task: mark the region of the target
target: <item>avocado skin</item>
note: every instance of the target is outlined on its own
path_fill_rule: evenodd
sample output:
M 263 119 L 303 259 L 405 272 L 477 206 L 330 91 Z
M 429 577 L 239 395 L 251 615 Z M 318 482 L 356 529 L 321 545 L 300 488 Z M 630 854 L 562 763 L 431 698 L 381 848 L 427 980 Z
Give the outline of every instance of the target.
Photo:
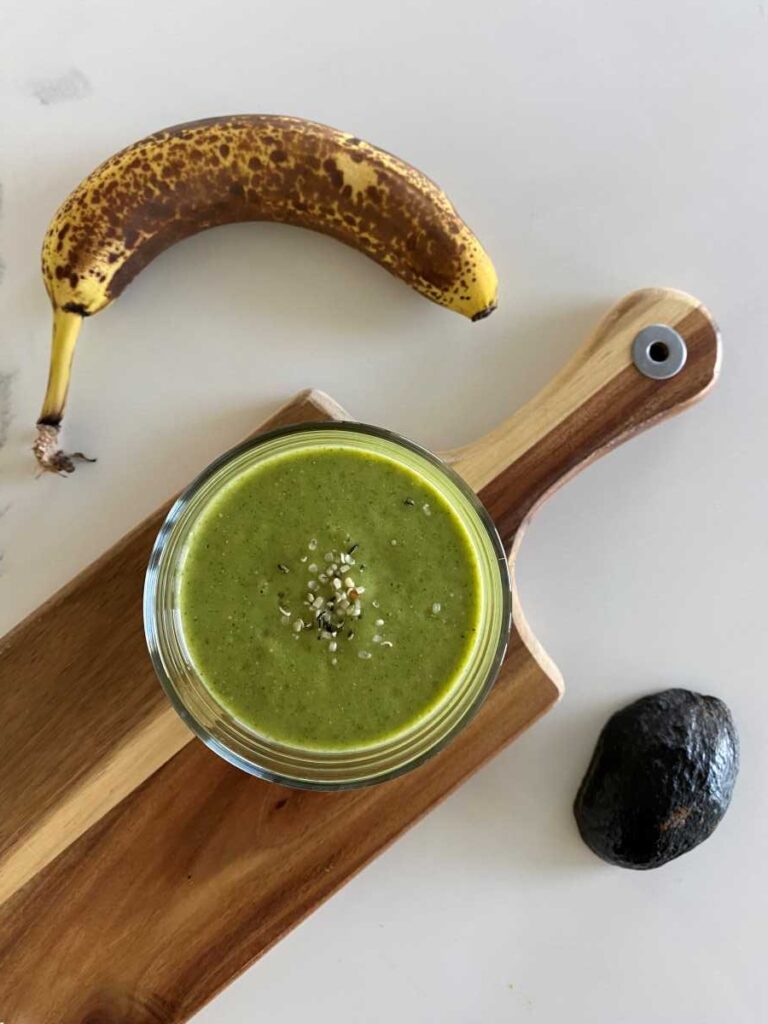
M 598 856 L 612 864 L 640 870 L 659 867 L 689 851 L 710 836 L 722 818 L 730 802 L 739 766 L 738 736 L 728 707 L 719 699 L 676 688 L 641 698 L 614 714 L 603 728 L 590 764 L 574 802 L 574 813 L 583 840 Z

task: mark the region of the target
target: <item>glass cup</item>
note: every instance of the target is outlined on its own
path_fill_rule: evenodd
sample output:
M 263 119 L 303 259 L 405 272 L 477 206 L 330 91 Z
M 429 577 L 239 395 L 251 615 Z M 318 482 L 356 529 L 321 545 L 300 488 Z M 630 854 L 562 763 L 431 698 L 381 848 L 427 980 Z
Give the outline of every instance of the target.
M 492 520 L 472 489 L 447 465 L 425 449 L 389 431 L 360 423 L 324 423 L 298 425 L 267 432 L 230 450 L 205 469 L 180 496 L 170 510 L 155 542 L 146 576 L 144 596 L 145 632 L 151 659 L 164 690 L 181 718 L 211 749 L 237 767 L 262 778 L 298 788 L 326 790 L 360 787 L 393 778 L 415 767 L 444 747 L 469 721 L 493 686 L 505 653 L 511 622 L 510 575 L 505 551 Z M 451 689 L 428 715 L 377 744 L 354 749 L 325 751 L 290 745 L 267 736 L 238 720 L 215 698 L 198 673 L 187 650 L 178 607 L 179 582 L 189 533 L 210 500 L 233 479 L 272 457 L 321 446 L 344 447 L 386 456 L 419 475 L 443 496 L 463 524 L 476 559 L 480 583 L 478 627 L 474 645 Z

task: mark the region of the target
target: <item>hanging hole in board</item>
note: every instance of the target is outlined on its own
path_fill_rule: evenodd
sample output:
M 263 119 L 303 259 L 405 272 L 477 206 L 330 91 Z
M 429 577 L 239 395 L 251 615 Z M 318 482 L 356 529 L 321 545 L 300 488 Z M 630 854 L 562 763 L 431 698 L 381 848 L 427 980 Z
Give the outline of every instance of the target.
M 662 363 L 666 361 L 669 356 L 669 348 L 665 342 L 658 340 L 653 342 L 652 342 L 648 349 L 648 354 L 651 360 L 656 363 Z
M 639 331 L 632 344 L 632 356 L 635 367 L 646 377 L 657 380 L 665 380 L 675 376 L 685 365 L 687 357 L 687 346 L 681 335 L 670 326 L 662 324 L 652 324 Z

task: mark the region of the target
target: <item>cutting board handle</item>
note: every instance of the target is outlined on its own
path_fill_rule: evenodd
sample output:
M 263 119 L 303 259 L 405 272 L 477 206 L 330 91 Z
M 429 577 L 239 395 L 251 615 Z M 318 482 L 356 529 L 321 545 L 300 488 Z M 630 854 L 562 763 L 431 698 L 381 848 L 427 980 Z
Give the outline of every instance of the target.
M 521 533 L 520 528 L 544 498 L 591 461 L 648 426 L 678 412 L 705 394 L 716 380 L 720 362 L 719 332 L 710 314 L 700 302 L 686 293 L 666 288 L 650 288 L 633 292 L 618 303 L 597 326 L 596 330 L 561 372 L 516 414 L 475 443 L 448 454 L 449 461 L 480 494 L 495 521 L 508 549 L 512 549 Z

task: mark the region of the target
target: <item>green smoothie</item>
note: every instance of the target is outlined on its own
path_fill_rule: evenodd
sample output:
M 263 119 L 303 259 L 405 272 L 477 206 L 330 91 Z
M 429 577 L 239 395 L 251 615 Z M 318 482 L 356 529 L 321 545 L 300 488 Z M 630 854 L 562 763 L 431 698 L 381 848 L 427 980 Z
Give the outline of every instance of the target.
M 389 457 L 349 448 L 321 445 L 275 456 L 235 477 L 208 503 L 191 531 L 183 557 L 178 594 L 181 625 L 190 658 L 209 691 L 239 720 L 266 737 L 316 750 L 347 750 L 373 744 L 411 727 L 431 711 L 451 690 L 478 639 L 480 579 L 476 557 L 463 524 L 442 496 L 424 478 Z

